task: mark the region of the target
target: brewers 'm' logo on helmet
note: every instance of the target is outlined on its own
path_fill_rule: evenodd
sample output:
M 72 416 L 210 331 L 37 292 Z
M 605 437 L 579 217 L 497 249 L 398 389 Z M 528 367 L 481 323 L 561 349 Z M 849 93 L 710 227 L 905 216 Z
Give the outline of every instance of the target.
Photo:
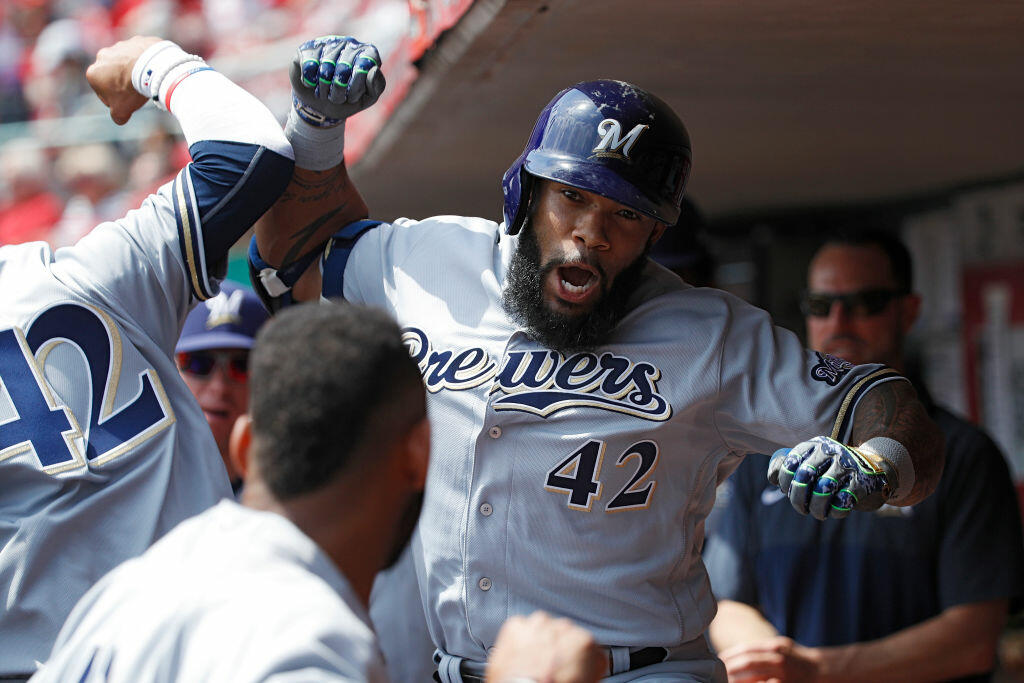
M 631 149 L 639 137 L 649 126 L 644 124 L 639 124 L 633 127 L 623 139 L 621 135 L 622 127 L 619 121 L 609 118 L 601 121 L 597 127 L 598 134 L 602 136 L 601 142 L 591 151 L 597 156 L 608 156 L 628 160 Z
M 674 225 L 679 218 L 681 201 L 690 170 L 691 154 L 689 137 L 685 127 L 671 107 L 650 93 L 628 83 L 611 80 L 598 80 L 579 83 L 557 94 L 541 113 L 523 151 L 506 172 L 503 179 L 505 230 L 516 235 L 527 221 L 533 186 L 538 178 L 573 186 L 613 200 L 667 225 Z

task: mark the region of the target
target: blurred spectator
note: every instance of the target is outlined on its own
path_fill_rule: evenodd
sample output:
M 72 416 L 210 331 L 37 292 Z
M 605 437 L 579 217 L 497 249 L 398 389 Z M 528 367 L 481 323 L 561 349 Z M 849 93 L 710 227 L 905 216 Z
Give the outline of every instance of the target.
M 145 137 L 141 139 L 129 167 L 127 183 L 127 190 L 131 196 L 127 203 L 132 206 L 138 205 L 152 190 L 167 181 L 180 168 L 190 160 L 186 146 L 173 136 L 169 130 L 160 122 L 155 122 L 153 127 Z
M 176 357 L 180 373 L 201 407 L 210 427 L 225 465 L 233 490 L 238 494 L 242 484 L 242 475 L 231 461 L 228 454 L 229 439 L 235 420 L 248 411 L 248 357 L 257 331 L 269 317 L 255 292 L 225 280 L 218 295 L 196 306 L 187 317 L 176 348 Z
M 882 506 L 879 510 L 821 522 L 796 514 L 782 495 L 766 481 L 767 456 L 748 456 L 728 481 L 732 493 L 706 546 L 705 561 L 720 608 L 709 632 L 732 680 L 840 680 L 863 681 L 987 680 L 994 667 L 997 641 L 1007 619 L 1008 601 L 1024 594 L 1024 551 L 1015 493 L 1006 462 L 991 439 L 983 431 L 934 404 L 922 383 L 915 381 L 919 396 L 946 437 L 946 465 L 937 488 L 930 497 L 911 507 Z M 907 372 L 903 341 L 918 315 L 921 297 L 912 291 L 912 267 L 909 252 L 897 239 L 880 231 L 832 237 L 811 261 L 803 304 L 810 347 L 860 364 L 876 362 Z
M 51 0 L 11 0 L 3 4 L 5 24 L 9 24 L 17 36 L 27 45 L 31 45 L 51 20 Z
M 58 125 L 35 128 L 28 134 L 39 136 L 35 142 L 19 141 L 11 152 L 1 151 L 0 190 L 0 244 L 46 239 L 55 247 L 71 244 L 100 221 L 122 215 L 125 206 L 134 206 L 188 161 L 186 144 L 162 127 L 141 138 L 134 129 L 114 148 L 103 142 L 87 149 L 62 149 L 64 131 L 82 122 L 91 127 L 97 124 L 86 116 L 103 111 L 85 84 L 84 71 L 99 48 L 113 41 L 116 35 L 166 35 L 189 52 L 205 56 L 215 53 L 235 60 L 285 36 L 306 32 L 303 26 L 350 20 L 367 12 L 374 0 L 338 4 L 332 0 L 5 0 L 0 5 L 0 145 L 13 135 L 25 136 L 25 128 L 2 125 L 31 120 L 54 120 Z M 95 140 L 110 139 L 100 125 L 92 129 Z M 264 76 L 257 63 L 257 78 Z
M 21 63 L 25 42 L 8 19 L 11 10 L 7 4 L 0 7 L 0 123 L 25 120 L 28 116 L 28 105 L 23 96 L 21 85 Z
M 41 149 L 32 140 L 20 139 L 5 144 L 0 150 L 0 186 L 5 191 L 0 203 L 0 245 L 48 239 L 55 224 L 61 214 L 63 207 L 62 202 L 51 190 L 48 162 Z
M 164 35 L 178 43 L 187 52 L 207 57 L 213 47 L 209 41 L 207 28 L 202 16 L 202 2 L 198 0 L 116 0 L 111 9 L 111 23 L 120 34 L 143 34 Z M 243 34 L 247 34 L 244 21 L 232 25 L 232 30 Z
M 129 208 L 123 187 L 125 180 L 125 163 L 112 145 L 104 143 L 67 147 L 61 153 L 54 166 L 56 178 L 70 195 L 66 202 L 64 210 L 50 237 L 51 244 L 56 247 L 73 244 L 95 226 L 103 222 L 120 217 Z
M 34 118 L 53 118 L 74 115 L 87 100 L 91 107 L 93 97 L 84 76 L 85 70 L 95 54 L 95 50 L 90 50 L 85 39 L 83 27 L 77 19 L 65 18 L 53 22 L 46 26 L 39 35 L 32 51 L 28 72 L 23 83 L 24 94 L 32 108 Z

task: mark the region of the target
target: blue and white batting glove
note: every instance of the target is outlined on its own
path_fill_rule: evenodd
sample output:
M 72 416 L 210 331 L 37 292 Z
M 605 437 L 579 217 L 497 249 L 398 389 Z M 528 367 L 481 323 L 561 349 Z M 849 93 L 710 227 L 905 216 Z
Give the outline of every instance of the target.
M 376 46 L 346 36 L 324 36 L 305 42 L 298 49 L 290 70 L 294 108 L 304 121 L 317 127 L 331 127 L 341 124 L 345 119 L 375 103 L 385 87 L 384 75 L 380 68 L 381 60 Z
M 297 166 L 312 170 L 327 170 L 342 162 L 344 141 L 344 123 L 347 118 L 373 105 L 386 86 L 379 53 L 375 46 L 350 37 L 333 35 L 316 38 L 300 45 L 290 67 L 293 105 L 286 124 L 286 133 L 294 149 Z
M 802 514 L 811 514 L 815 519 L 843 518 L 853 510 L 864 511 L 876 510 L 889 500 L 899 483 L 895 466 L 883 457 L 847 446 L 829 437 L 820 436 L 799 444 L 791 449 L 781 449 L 773 455 L 768 467 L 768 480 L 788 496 L 793 507 Z

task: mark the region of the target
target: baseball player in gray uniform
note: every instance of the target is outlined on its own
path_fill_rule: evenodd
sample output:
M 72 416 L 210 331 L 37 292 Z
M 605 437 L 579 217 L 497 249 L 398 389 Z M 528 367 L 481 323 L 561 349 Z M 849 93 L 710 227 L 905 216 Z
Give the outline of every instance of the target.
M 231 438 L 231 456 L 246 479 L 242 505 L 228 500 L 181 524 L 138 558 L 127 561 L 103 578 L 77 605 L 61 631 L 52 656 L 32 681 L 102 681 L 106 683 L 169 683 L 173 681 L 354 681 L 380 683 L 388 680 L 365 609 L 375 571 L 394 561 L 415 527 L 428 465 L 430 433 L 423 386 L 416 366 L 406 352 L 398 326 L 382 311 L 355 306 L 306 304 L 284 312 L 259 333 L 252 357 L 252 414 L 239 420 Z M 535 614 L 525 621 L 513 620 L 501 637 L 488 679 L 508 683 L 513 675 L 569 683 L 595 682 L 607 662 L 591 636 L 577 626 Z M 300 336 L 308 353 L 294 354 L 294 340 Z
M 604 80 L 580 83 L 557 94 L 542 112 L 523 152 L 504 175 L 504 221 L 452 216 L 381 223 L 362 221 L 343 227 L 327 240 L 315 267 L 268 261 L 262 245 L 293 234 L 293 253 L 311 252 L 341 198 L 352 202 L 352 188 L 283 198 L 250 251 L 256 283 L 271 304 L 317 294 L 381 307 L 396 316 L 426 384 L 434 440 L 424 506 L 412 552 L 440 681 L 478 681 L 500 625 L 508 616 L 540 609 L 569 617 L 590 629 L 610 653 L 609 680 L 721 680 L 725 672 L 706 644 L 705 632 L 716 608 L 700 555 L 704 519 L 713 505 L 715 489 L 747 453 L 780 451 L 770 473 L 799 512 L 820 518 L 920 500 L 932 491 L 942 467 L 941 437 L 906 380 L 883 366 L 858 366 L 802 348 L 794 333 L 775 327 L 767 314 L 722 291 L 691 287 L 645 257 L 651 244 L 676 221 L 690 166 L 690 138 L 676 114 L 660 99 L 628 83 Z M 301 126 L 314 128 L 335 117 L 327 90 L 293 78 L 295 100 L 321 117 L 301 116 Z M 300 48 L 293 74 L 334 63 L 346 42 Z M 320 222 L 301 222 L 319 200 Z M 310 163 L 296 146 L 297 168 Z
M 194 161 L 125 218 L 100 225 L 74 246 L 53 251 L 43 242 L 0 247 L 0 596 L 0 678 L 26 678 L 49 652 L 61 625 L 76 602 L 101 576 L 125 559 L 139 554 L 175 525 L 231 494 L 226 473 L 200 408 L 177 373 L 172 352 L 190 306 L 216 294 L 228 249 L 285 188 L 293 168 L 292 151 L 273 115 L 253 97 L 168 40 L 137 37 L 101 50 L 86 76 L 119 124 L 150 99 L 179 119 Z

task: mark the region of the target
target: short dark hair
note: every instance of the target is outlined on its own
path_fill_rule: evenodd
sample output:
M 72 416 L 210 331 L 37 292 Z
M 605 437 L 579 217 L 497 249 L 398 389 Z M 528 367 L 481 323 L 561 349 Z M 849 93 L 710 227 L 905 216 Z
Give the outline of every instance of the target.
M 279 313 L 258 332 L 250 359 L 250 410 L 253 434 L 252 454 L 262 478 L 276 499 L 287 500 L 322 487 L 347 470 L 356 469 L 401 436 L 425 415 L 425 393 L 419 372 L 403 342 L 399 327 L 386 313 L 345 302 L 296 305 Z
M 890 268 L 898 289 L 902 293 L 911 293 L 913 285 L 913 267 L 911 254 L 900 238 L 893 232 L 877 228 L 869 227 L 867 228 L 847 228 L 839 229 L 827 234 L 819 249 L 826 246 L 833 245 L 864 247 L 876 247 L 885 253 L 890 264 Z

